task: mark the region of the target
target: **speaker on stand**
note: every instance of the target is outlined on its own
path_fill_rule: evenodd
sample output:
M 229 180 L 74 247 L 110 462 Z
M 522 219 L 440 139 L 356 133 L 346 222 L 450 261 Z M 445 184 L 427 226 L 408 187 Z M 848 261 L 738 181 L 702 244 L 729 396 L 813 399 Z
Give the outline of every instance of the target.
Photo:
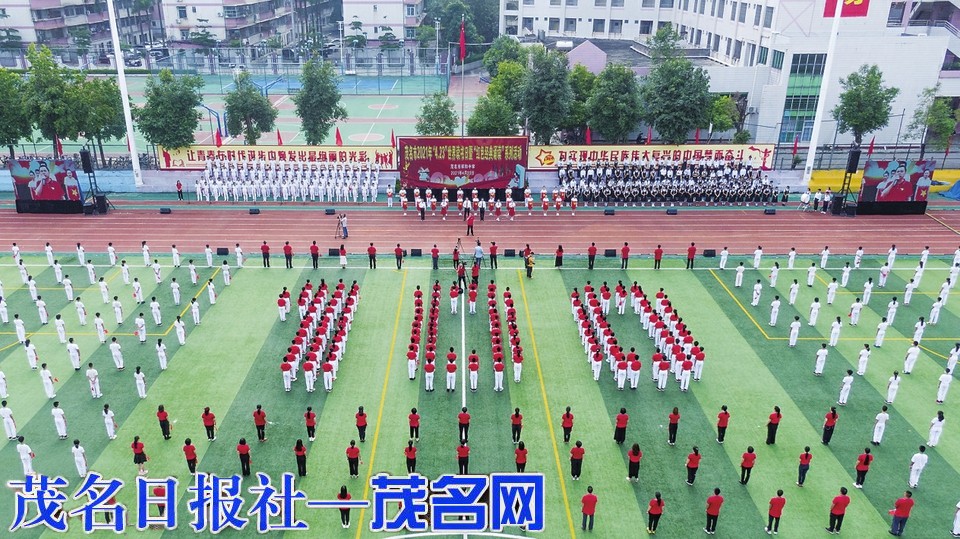
M 79 151 L 82 171 L 87 175 L 89 187 L 85 202 L 89 202 L 93 207 L 92 215 L 102 214 L 106 214 L 109 208 L 116 209 L 104 193 L 99 190 L 96 178 L 93 160 L 95 157 L 87 148 L 83 148 Z

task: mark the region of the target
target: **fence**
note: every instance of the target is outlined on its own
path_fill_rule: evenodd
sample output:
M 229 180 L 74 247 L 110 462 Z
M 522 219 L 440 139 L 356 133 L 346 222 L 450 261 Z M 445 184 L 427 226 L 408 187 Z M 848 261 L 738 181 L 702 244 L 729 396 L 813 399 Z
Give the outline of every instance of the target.
M 840 146 L 824 145 L 819 148 L 815 157 L 813 169 L 817 170 L 845 168 L 850 146 Z M 870 160 L 915 160 L 920 159 L 921 149 L 919 144 L 905 145 L 881 145 L 875 144 Z M 803 146 L 799 147 L 796 156 L 800 161 L 794 168 L 793 144 L 777 144 L 774 154 L 774 168 L 781 170 L 795 168 L 799 170 L 803 170 L 808 148 Z M 960 169 L 960 155 L 954 154 L 948 154 L 944 151 L 932 151 L 928 148 L 923 155 L 924 159 L 936 161 L 938 169 Z M 859 168 L 861 171 L 867 159 L 867 149 L 863 147 Z

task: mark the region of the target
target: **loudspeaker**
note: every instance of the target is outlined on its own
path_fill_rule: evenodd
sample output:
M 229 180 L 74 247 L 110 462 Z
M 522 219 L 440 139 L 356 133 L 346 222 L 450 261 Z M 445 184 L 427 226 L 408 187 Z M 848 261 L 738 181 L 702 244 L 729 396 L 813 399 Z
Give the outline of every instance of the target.
M 764 210 L 764 214 L 767 215 L 775 215 L 776 213 L 776 209 L 774 208 L 765 208 Z
M 161 207 L 160 210 L 160 214 L 171 214 L 172 212 L 171 208 L 167 207 Z
M 95 205 L 90 203 L 85 203 L 87 204 L 83 204 L 83 214 L 86 215 L 93 215 L 95 211 Z
M 666 214 L 669 215 L 678 215 L 678 209 L 676 208 L 669 208 L 666 210 Z
M 410 250 L 410 253 L 412 257 L 421 257 L 422 255 L 422 249 L 416 248 Z
M 82 169 L 84 173 L 91 174 L 94 172 L 90 154 L 89 150 L 83 149 L 79 151 L 81 159 Z
M 258 208 L 250 208 L 249 210 L 249 214 L 252 215 L 259 215 L 260 213 L 260 209 Z
M 329 248 L 328 251 L 328 256 L 333 257 L 339 257 L 339 248 Z
M 857 149 L 849 150 L 848 159 L 846 168 L 846 172 L 852 174 L 856 173 L 858 169 L 861 155 L 861 150 Z
M 229 254 L 229 249 L 225 247 L 217 247 L 216 252 L 217 256 L 228 256 Z
M 514 257 L 518 254 L 517 253 L 515 249 L 504 249 L 503 253 L 504 257 Z
M 93 198 L 95 199 L 95 204 L 97 212 L 101 214 L 106 214 L 108 210 L 107 197 L 104 195 L 97 195 Z
M 334 215 L 336 214 L 336 210 L 333 208 L 326 208 L 325 211 L 325 215 Z
M 603 256 L 606 257 L 616 257 L 617 253 L 616 249 L 605 249 L 604 252 Z
M 716 250 L 714 249 L 705 249 L 703 252 L 703 256 L 706 258 L 712 258 L 716 257 Z
M 607 216 L 611 216 L 615 215 L 615 209 L 611 208 L 604 208 L 604 215 Z

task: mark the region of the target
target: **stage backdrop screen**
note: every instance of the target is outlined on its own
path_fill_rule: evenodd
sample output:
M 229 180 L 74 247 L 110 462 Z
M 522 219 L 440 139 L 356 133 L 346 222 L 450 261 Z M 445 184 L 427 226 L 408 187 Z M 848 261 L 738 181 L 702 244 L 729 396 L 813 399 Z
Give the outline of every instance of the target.
M 83 201 L 82 192 L 77 175 L 75 161 L 71 159 L 30 159 L 28 160 L 8 160 L 7 165 L 12 177 L 15 196 L 16 200 L 51 201 Z
M 517 176 L 518 166 L 525 166 L 527 158 L 527 139 L 523 137 L 402 137 L 398 138 L 400 180 L 406 186 L 426 188 L 457 187 L 484 189 L 513 187 L 522 188 L 521 178 Z
M 864 167 L 863 179 L 859 198 L 859 202 L 926 202 L 936 164 L 934 160 L 912 161 L 892 161 L 867 161 Z

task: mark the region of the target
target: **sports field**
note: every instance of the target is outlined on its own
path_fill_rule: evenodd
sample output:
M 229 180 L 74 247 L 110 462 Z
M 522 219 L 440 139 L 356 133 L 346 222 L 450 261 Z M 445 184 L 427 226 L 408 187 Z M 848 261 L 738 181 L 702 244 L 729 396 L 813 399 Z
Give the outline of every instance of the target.
M 24 244 L 26 262 L 52 315 L 60 312 L 81 349 L 83 363 L 93 361 L 100 372 L 104 399 L 92 400 L 82 371 L 74 372 L 52 326 L 41 326 L 28 292 L 6 251 L 0 269 L 10 315 L 20 313 L 39 354 L 59 380 L 55 388 L 68 422 L 68 441 L 57 440 L 48 400 L 9 324 L 0 328 L 0 367 L 8 379 L 10 402 L 19 430 L 36 454 L 35 470 L 69 480 L 68 497 L 79 482 L 70 451 L 72 439 L 80 438 L 92 470 L 130 485 L 116 499 L 131 506 L 130 523 L 136 523 L 132 485 L 137 474 L 129 445 L 136 434 L 145 442 L 150 477 L 179 477 L 179 528 L 163 535 L 192 537 L 186 485 L 190 477 L 180 448 L 185 437 L 194 439 L 201 471 L 222 475 L 240 473 L 235 444 L 243 436 L 252 446 L 252 469 L 278 479 L 283 472 L 295 472 L 294 441 L 306 437 L 302 414 L 311 405 L 318 416 L 317 441 L 308 444 L 308 475 L 296 483 L 311 499 L 332 499 L 345 483 L 354 499 L 368 499 L 367 477 L 378 472 L 403 474 L 409 408 L 417 407 L 422 418 L 417 471 L 429 477 L 456 472 L 457 414 L 464 402 L 472 415 L 470 472 L 479 474 L 514 471 L 509 415 L 518 406 L 524 417 L 523 439 L 529 451 L 527 470 L 546 475 L 547 528 L 540 537 L 580 537 L 580 498 L 591 484 L 599 498 L 596 537 L 644 536 L 646 503 L 659 490 L 666 504 L 658 536 L 687 537 L 703 534 L 705 498 L 718 486 L 726 499 L 716 535 L 761 537 L 769 498 L 781 487 L 788 498 L 779 534 L 787 538 L 823 535 L 831 498 L 845 485 L 852 499 L 842 531 L 850 537 L 880 537 L 889 526 L 888 510 L 907 487 L 908 464 L 937 410 L 945 410 L 948 425 L 924 472 L 906 533 L 913 537 L 943 537 L 950 531 L 960 478 L 960 439 L 955 430 L 957 394 L 938 407 L 933 400 L 948 350 L 960 336 L 960 299 L 951 299 L 936 325 L 926 329 L 920 362 L 901 385 L 881 447 L 869 446 L 874 418 L 883 403 L 887 378 L 900 368 L 917 316 L 928 316 L 936 292 L 947 274 L 950 258 L 933 256 L 911 305 L 902 306 L 882 348 L 874 350 L 865 376 L 857 378 L 829 448 L 819 443 L 823 416 L 836 401 L 841 379 L 866 341 L 872 345 L 876 326 L 891 296 L 900 296 L 917 259 L 901 255 L 885 290 L 876 289 L 857 327 L 844 326 L 839 345 L 831 349 L 823 377 L 812 376 L 815 349 L 828 338 L 830 321 L 846 312 L 868 276 L 876 280 L 881 258 L 869 255 L 833 305 L 824 305 L 816 327 L 806 326 L 808 306 L 852 256 L 835 254 L 812 288 L 805 287 L 806 268 L 819 257 L 798 257 L 796 271 L 781 270 L 776 292 L 765 285 L 759 307 L 750 307 L 751 285 L 777 260 L 785 267 L 785 256 L 765 256 L 761 271 L 747 270 L 743 288 L 733 288 L 734 272 L 715 270 L 715 260 L 701 259 L 696 271 L 685 271 L 680 258 L 670 258 L 655 272 L 649 259 L 631 261 L 630 270 L 620 271 L 618 259 L 602 259 L 591 273 L 583 257 L 566 256 L 562 270 L 553 270 L 553 256 L 540 256 L 533 280 L 524 278 L 518 259 L 502 259 L 496 273 L 485 268 L 479 279 L 513 291 L 525 360 L 521 384 L 505 375 L 505 392 L 493 393 L 488 317 L 479 305 L 477 315 L 451 314 L 446 290 L 454 276 L 447 258 L 441 271 L 431 271 L 429 258 L 409 259 L 401 272 L 382 245 L 378 270 L 368 270 L 366 256 L 351 257 L 346 270 L 324 256 L 318 271 L 301 255 L 290 270 L 276 254 L 268 271 L 251 255 L 244 269 L 234 269 L 230 286 L 196 254 L 201 279 L 214 278 L 220 296 L 212 307 L 203 288 L 191 286 L 186 266 L 173 270 L 168 252 L 160 254 L 163 282 L 157 285 L 139 253 L 125 255 L 147 298 L 156 295 L 162 306 L 163 325 L 155 328 L 148 309 L 138 308 L 118 269 L 107 266 L 107 254 L 88 252 L 124 305 L 124 324 L 119 326 L 65 243 L 57 254 L 90 312 L 102 311 L 110 335 L 120 337 L 127 370 L 116 372 L 107 347 L 100 345 L 91 324 L 82 328 L 38 245 Z M 635 347 L 643 360 L 640 388 L 619 392 L 607 370 L 594 382 L 570 310 L 569 292 L 590 280 L 594 284 L 638 281 L 649 296 L 662 287 L 707 354 L 703 379 L 683 394 L 671 379 L 666 392 L 658 392 L 648 376 L 653 346 L 634 314 L 607 316 L 623 347 Z M 333 392 L 305 393 L 302 376 L 290 393 L 283 392 L 278 364 L 296 328 L 296 308 L 286 323 L 277 320 L 276 297 L 282 287 L 298 290 L 305 280 L 359 282 L 362 296 Z M 442 282 L 438 351 L 454 347 L 462 360 L 475 348 L 483 364 L 478 392 L 466 390 L 461 377 L 454 393 L 443 392 L 443 376 L 436 376 L 437 392 L 425 393 L 422 374 L 408 381 L 405 354 L 413 312 L 413 290 Z M 323 537 L 366 537 L 371 511 L 353 510 L 351 529 L 341 529 L 337 510 L 299 508 L 297 515 Z M 357 434 L 353 417 L 360 405 L 371 417 L 358 479 L 349 479 L 344 449 Z M 567 405 L 575 416 L 573 439 L 583 441 L 586 452 L 582 479 L 570 480 L 569 446 L 563 444 L 559 418 Z M 794 277 L 802 282 L 795 308 L 784 303 L 777 328 L 767 326 L 769 306 L 775 292 L 784 298 Z M 188 309 L 172 305 L 170 278 L 182 283 L 185 301 L 196 295 L 201 305 L 202 325 L 194 327 Z M 0 480 L 22 477 L 13 442 L 0 441 Z M 852 488 L 856 456 L 868 445 L 876 458 L 862 491 Z M 740 456 L 752 444 L 759 456 L 749 486 L 738 485 Z M 698 445 L 704 457 L 694 486 L 686 486 L 684 463 L 692 445 Z M 639 483 L 627 483 L 627 448 L 637 441 L 643 452 Z M 784 411 L 776 445 L 764 445 L 766 418 L 776 404 Z M 814 457 L 805 487 L 796 487 L 797 456 L 809 444 Z M 622 406 L 631 414 L 624 447 L 612 440 L 614 419 Z M 267 442 L 257 443 L 251 414 L 258 403 L 268 413 Z M 199 416 L 206 405 L 218 416 L 217 441 L 207 442 Z M 716 444 L 715 416 L 724 403 L 732 414 L 725 444 Z M 173 440 L 163 440 L 154 414 L 163 403 L 174 423 Z M 107 440 L 100 411 L 109 402 L 119 425 L 117 440 Z M 681 416 L 677 446 L 666 444 L 667 415 L 676 406 Z M 147 345 L 139 345 L 130 326 L 142 309 L 150 332 Z M 15 498 L 6 488 L 0 498 L 0 523 L 12 522 Z M 804 322 L 796 349 L 787 347 L 788 324 L 796 313 Z M 138 399 L 132 369 L 139 364 L 147 374 L 148 397 Z M 187 345 L 180 347 L 169 324 L 185 312 Z M 170 368 L 160 373 L 154 346 L 159 337 L 167 344 Z M 81 535 L 79 520 L 70 519 L 71 535 Z M 728 267 L 734 267 L 748 258 L 732 256 Z M 21 530 L 16 536 L 53 535 Z M 243 481 L 244 489 L 257 484 L 253 476 Z M 256 535 L 251 524 L 241 534 Z

